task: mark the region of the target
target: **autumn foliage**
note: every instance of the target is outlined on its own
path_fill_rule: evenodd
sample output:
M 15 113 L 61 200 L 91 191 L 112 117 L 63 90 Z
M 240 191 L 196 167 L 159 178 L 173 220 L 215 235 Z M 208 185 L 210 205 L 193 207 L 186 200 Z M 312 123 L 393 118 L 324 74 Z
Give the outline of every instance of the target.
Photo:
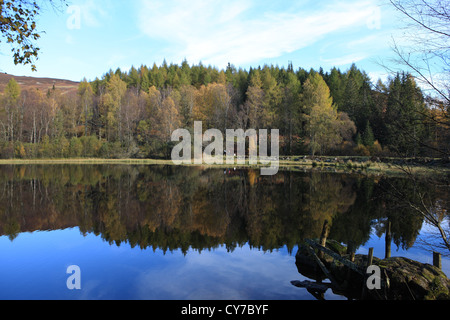
M 202 121 L 204 130 L 214 128 L 224 131 L 228 129 L 280 129 L 280 152 L 285 155 L 377 155 L 400 154 L 404 156 L 431 155 L 422 145 L 432 145 L 435 150 L 448 149 L 448 124 L 441 108 L 432 107 L 440 102 L 426 99 L 410 74 L 400 74 L 384 83 L 379 81 L 374 85 L 368 75 L 353 65 L 346 73 L 334 68 L 329 72 L 299 69 L 295 72 L 291 64 L 286 70 L 273 65 L 243 70 L 230 65 L 224 70 L 202 65 L 190 65 L 185 61 L 180 65 L 164 63 L 160 66 L 132 68 L 127 72 L 119 70 L 111 71 L 93 81 L 81 80 L 77 92 L 65 92 L 57 87 L 49 88 L 46 93 L 40 89 L 24 89 L 12 78 L 0 96 L 0 157 L 5 158 L 59 158 L 82 157 L 119 158 L 169 158 L 172 146 L 171 133 L 178 128 L 192 130 L 194 121 Z

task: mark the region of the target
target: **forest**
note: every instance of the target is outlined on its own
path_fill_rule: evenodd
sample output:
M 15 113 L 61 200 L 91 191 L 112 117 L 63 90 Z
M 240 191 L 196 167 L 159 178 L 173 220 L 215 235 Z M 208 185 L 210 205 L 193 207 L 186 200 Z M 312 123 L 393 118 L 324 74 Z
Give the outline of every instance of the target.
M 191 65 L 185 60 L 180 65 L 164 62 L 160 65 L 133 67 L 128 71 L 111 70 L 93 81 L 81 80 L 77 92 L 68 93 L 54 87 L 45 92 L 37 89 L 24 89 L 12 78 L 0 96 L 0 159 L 69 158 L 137 158 L 168 159 L 175 143 L 171 141 L 171 133 L 178 128 L 193 129 L 193 121 L 202 121 L 204 130 L 215 128 L 224 131 L 228 129 L 280 129 L 280 153 L 284 155 L 389 156 L 403 157 L 440 156 L 449 152 L 450 139 L 447 121 L 442 121 L 448 107 L 443 102 L 426 95 L 409 73 L 398 73 L 384 82 L 379 80 L 374 84 L 367 73 L 353 64 L 346 72 L 334 67 L 329 71 L 299 68 L 295 71 L 291 62 L 287 68 L 266 65 L 246 70 L 230 64 L 224 69 L 199 64 Z

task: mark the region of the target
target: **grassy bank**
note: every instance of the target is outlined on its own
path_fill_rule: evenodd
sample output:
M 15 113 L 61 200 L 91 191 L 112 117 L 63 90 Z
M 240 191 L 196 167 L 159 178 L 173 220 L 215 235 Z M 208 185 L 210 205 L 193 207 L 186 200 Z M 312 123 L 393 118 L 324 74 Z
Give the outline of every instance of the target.
M 360 161 L 353 159 L 346 160 L 338 159 L 313 160 L 308 159 L 301 161 L 284 160 L 280 161 L 280 168 L 293 168 L 300 169 L 309 168 L 312 170 L 318 170 L 339 172 L 356 173 L 368 175 L 382 175 L 399 176 L 412 174 L 418 176 L 437 176 L 441 177 L 446 175 L 450 175 L 450 168 L 441 166 L 418 164 L 400 163 L 399 161 L 387 162 L 383 162 L 367 160 L 360 160 Z
M 441 162 L 440 159 L 408 159 L 400 158 L 370 159 L 366 157 L 321 157 L 313 158 L 305 156 L 292 156 L 290 157 L 280 157 L 279 164 L 280 170 L 297 171 L 311 170 L 324 171 L 355 173 L 370 175 L 405 175 L 412 174 L 422 176 L 433 176 L 438 175 L 442 177 L 450 175 L 450 168 L 447 162 Z M 88 158 L 78 158 L 74 159 L 12 159 L 0 160 L 0 165 L 101 165 L 176 165 L 170 160 L 144 159 L 110 159 Z M 267 165 L 259 164 L 257 165 L 249 164 L 247 160 L 246 165 L 234 165 L 240 168 L 259 168 Z M 224 168 L 229 167 L 224 161 L 224 165 L 201 165 L 204 167 L 211 167 Z
M 10 159 L 0 160 L 0 165 L 61 165 L 65 164 L 80 165 L 92 165 L 115 164 L 143 165 L 173 165 L 173 161 L 169 160 L 143 159 L 111 159 L 89 158 L 76 158 L 72 159 Z

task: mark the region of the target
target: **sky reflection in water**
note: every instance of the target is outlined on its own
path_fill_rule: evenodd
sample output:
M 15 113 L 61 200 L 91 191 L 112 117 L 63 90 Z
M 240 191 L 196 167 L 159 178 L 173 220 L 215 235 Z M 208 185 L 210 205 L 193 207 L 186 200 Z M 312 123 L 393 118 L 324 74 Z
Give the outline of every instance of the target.
M 167 252 L 160 250 L 133 248 L 126 244 L 119 246 L 111 245 L 95 235 L 82 236 L 77 228 L 60 231 L 27 233 L 21 234 L 12 242 L 6 237 L 0 237 L 0 249 L 2 253 L 2 263 L 0 267 L 0 299 L 139 299 L 162 300 L 233 299 L 311 299 L 307 292 L 291 286 L 290 281 L 301 278 L 295 265 L 295 256 L 288 253 L 286 249 L 271 252 L 265 252 L 245 246 L 228 253 L 225 247 L 199 252 L 190 249 L 185 257 L 181 251 Z M 82 289 L 78 291 L 67 290 L 66 281 L 69 276 L 66 272 L 67 267 L 74 264 L 80 266 Z
M 291 256 L 285 248 L 269 252 L 251 248 L 247 245 L 228 253 L 225 247 L 202 251 L 190 250 L 185 257 L 180 250 L 165 253 L 161 250 L 131 248 L 128 244 L 112 245 L 91 233 L 83 237 L 78 228 L 59 231 L 27 233 L 20 234 L 12 243 L 7 237 L 0 237 L 0 249 L 2 253 L 2 263 L 0 267 L 0 299 L 88 299 L 181 300 L 296 300 L 315 300 L 305 289 L 296 288 L 290 284 L 290 280 L 306 280 L 298 273 L 295 263 L 295 251 Z M 65 282 L 69 276 L 66 272 L 68 265 L 80 265 L 82 290 L 68 290 Z M 431 255 L 419 249 L 412 248 L 406 252 L 393 247 L 392 256 L 407 256 L 412 259 L 427 263 L 432 263 Z M 374 247 L 375 256 L 384 256 L 384 240 L 373 236 L 366 246 L 359 249 L 357 253 L 366 254 L 369 247 Z M 324 297 L 328 300 L 340 300 L 346 298 L 333 295 L 329 289 Z M 443 259 L 443 268 L 447 275 L 450 268 L 449 259 Z

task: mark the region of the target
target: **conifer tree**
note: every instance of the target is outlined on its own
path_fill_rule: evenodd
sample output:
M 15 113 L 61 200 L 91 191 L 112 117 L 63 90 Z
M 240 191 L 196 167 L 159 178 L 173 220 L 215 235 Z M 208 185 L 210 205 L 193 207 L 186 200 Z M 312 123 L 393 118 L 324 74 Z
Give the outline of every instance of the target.
M 369 121 L 367 121 L 363 137 L 363 144 L 368 147 L 369 147 L 373 145 L 375 141 L 373 132 Z

